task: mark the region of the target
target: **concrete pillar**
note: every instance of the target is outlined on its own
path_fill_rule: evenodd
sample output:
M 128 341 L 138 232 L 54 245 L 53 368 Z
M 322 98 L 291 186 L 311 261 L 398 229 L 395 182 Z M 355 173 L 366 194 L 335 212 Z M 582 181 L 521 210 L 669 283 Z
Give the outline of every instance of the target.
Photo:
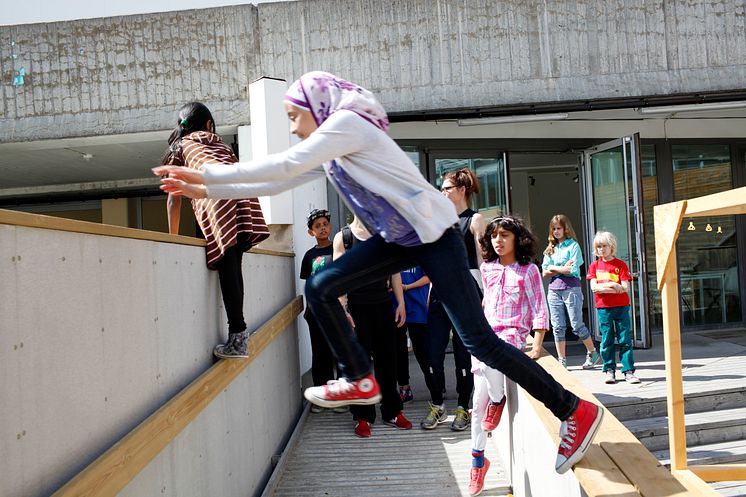
M 102 219 L 102 223 L 105 224 L 125 227 L 129 227 L 128 203 L 126 198 L 121 198 L 117 199 L 104 199 L 101 201 Z
M 287 88 L 287 81 L 263 77 L 250 84 L 249 88 L 251 127 L 251 153 L 253 159 L 261 158 L 269 154 L 283 151 L 290 147 L 289 123 L 283 107 L 284 95 Z M 260 201 L 265 218 L 268 224 L 293 224 L 293 198 L 291 192 L 285 192 L 280 194 L 267 197 L 260 197 Z

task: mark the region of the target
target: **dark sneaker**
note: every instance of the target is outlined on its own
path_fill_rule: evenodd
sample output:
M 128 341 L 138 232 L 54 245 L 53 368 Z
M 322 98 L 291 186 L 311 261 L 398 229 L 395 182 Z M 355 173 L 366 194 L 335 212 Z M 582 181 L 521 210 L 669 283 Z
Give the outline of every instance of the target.
M 559 357 L 558 360 L 562 366 L 563 367 L 566 369 L 567 369 L 567 361 L 566 357 Z
M 502 413 L 506 403 L 506 397 L 503 396 L 502 400 L 496 404 L 489 402 L 483 419 L 481 425 L 484 431 L 492 432 L 498 425 L 500 421 Z
M 323 407 L 333 408 L 348 405 L 369 405 L 377 403 L 381 398 L 380 389 L 373 375 L 369 375 L 358 380 L 350 381 L 344 378 L 329 381 L 326 385 L 307 388 L 304 393 L 305 398 L 310 402 Z
M 390 420 L 383 420 L 384 424 L 403 430 L 408 430 L 412 428 L 412 423 L 404 416 L 403 412 L 399 412 L 399 413 L 394 419 Z
M 403 403 L 405 403 L 409 402 L 413 400 L 413 394 L 411 388 L 404 388 L 400 387 L 399 390 L 400 397 Z
M 484 483 L 487 471 L 489 470 L 490 464 L 489 460 L 485 457 L 484 460 L 484 466 L 481 468 L 472 467 L 470 471 L 470 481 L 468 487 L 469 495 L 473 497 L 479 495 L 482 491 L 484 487 Z
M 362 438 L 367 438 L 371 437 L 371 428 L 369 422 L 365 420 L 358 420 L 355 427 L 354 432 L 357 437 Z
M 434 429 L 438 426 L 437 425 L 445 422 L 447 418 L 447 411 L 442 407 L 434 406 L 431 401 L 428 408 L 428 412 L 425 418 L 420 423 L 421 428 L 429 430 Z
M 559 448 L 555 466 L 557 473 L 563 474 L 583 458 L 591 443 L 601 423 L 603 416 L 603 409 L 595 404 L 581 399 L 577 408 L 569 418 L 561 423 Z
M 311 404 L 310 408 L 310 412 L 313 413 L 319 413 L 323 411 L 324 409 L 323 407 L 313 404 Z
M 453 421 L 450 426 L 451 430 L 458 431 L 463 431 L 470 426 L 470 415 L 468 411 L 464 408 L 462 406 L 458 406 L 455 413 L 455 417 Z
M 587 352 L 586 359 L 582 366 L 583 369 L 590 369 L 594 367 L 599 363 L 601 359 L 598 351 L 594 349 L 592 352 Z
M 345 406 L 339 406 L 332 409 L 333 412 L 336 413 L 344 413 L 349 412 L 350 409 L 348 405 L 343 405 Z
M 228 340 L 225 344 L 220 344 L 215 347 L 213 352 L 215 356 L 223 359 L 240 358 L 248 358 L 248 347 L 249 331 L 244 331 L 239 333 L 230 333 Z
M 615 370 L 607 370 L 605 373 L 605 383 L 608 384 L 615 384 L 616 382 L 615 374 Z

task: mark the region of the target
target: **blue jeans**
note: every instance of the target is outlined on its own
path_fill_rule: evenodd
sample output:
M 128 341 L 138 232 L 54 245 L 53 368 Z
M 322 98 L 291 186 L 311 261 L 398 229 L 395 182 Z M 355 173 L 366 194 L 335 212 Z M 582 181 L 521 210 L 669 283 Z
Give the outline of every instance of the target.
M 632 332 L 629 306 L 598 308 L 599 327 L 602 335 L 600 347 L 600 352 L 603 363 L 603 371 L 616 370 L 616 350 L 618 350 L 623 373 L 635 371 L 632 342 Z
M 409 268 L 420 265 L 437 289 L 445 309 L 468 351 L 489 366 L 499 370 L 541 402 L 561 420 L 567 419 L 578 406 L 578 398 L 559 384 L 541 367 L 519 350 L 497 337 L 484 316 L 477 287 L 467 266 L 467 255 L 462 236 L 457 229 L 448 229 L 436 242 L 410 247 L 385 242 L 379 234 L 356 245 L 341 258 L 332 262 L 327 268 L 308 279 L 305 292 L 308 305 L 321 326 L 338 361 L 340 376 L 355 380 L 371 373 L 370 359 L 356 337 L 337 298 L 354 289 Z
M 590 332 L 584 323 L 582 314 L 583 300 L 583 295 L 580 286 L 563 290 L 549 290 L 547 299 L 549 308 L 553 334 L 556 341 L 561 342 L 566 340 L 565 336 L 567 325 L 565 317 L 565 309 L 567 309 L 571 327 L 573 333 L 578 336 L 580 340 L 585 340 L 590 336 Z

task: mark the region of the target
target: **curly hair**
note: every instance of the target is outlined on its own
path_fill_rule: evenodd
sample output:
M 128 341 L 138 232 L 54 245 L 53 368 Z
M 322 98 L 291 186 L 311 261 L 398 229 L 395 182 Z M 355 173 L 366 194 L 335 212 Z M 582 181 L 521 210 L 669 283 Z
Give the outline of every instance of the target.
M 483 259 L 488 262 L 493 262 L 500 259 L 492 244 L 493 235 L 497 233 L 498 226 L 513 233 L 515 237 L 515 254 L 517 262 L 521 265 L 526 265 L 532 263 L 536 253 L 536 246 L 537 242 L 536 238 L 521 218 L 514 216 L 507 215 L 493 218 L 489 223 L 479 241 Z
M 555 224 L 559 224 L 564 230 L 565 239 L 572 239 L 577 241 L 577 236 L 574 230 L 571 222 L 567 216 L 563 214 L 557 214 L 551 218 L 549 224 L 548 245 L 544 252 L 545 255 L 553 255 L 555 247 L 559 244 L 559 240 L 556 239 L 553 234 L 553 228 Z
M 443 177 L 444 181 L 449 180 L 457 187 L 464 187 L 466 200 L 469 201 L 471 194 L 475 193 L 479 193 L 479 181 L 475 173 L 470 168 L 464 168 L 459 170 L 449 172 Z

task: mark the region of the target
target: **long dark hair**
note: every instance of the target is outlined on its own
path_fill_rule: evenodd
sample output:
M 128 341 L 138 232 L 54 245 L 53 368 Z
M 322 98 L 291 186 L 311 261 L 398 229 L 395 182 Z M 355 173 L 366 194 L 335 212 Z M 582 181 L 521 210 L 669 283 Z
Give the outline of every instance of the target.
M 487 226 L 484 233 L 480 238 L 480 243 L 483 259 L 488 262 L 494 262 L 500 258 L 492 245 L 492 237 L 499 227 L 509 231 L 513 233 L 515 237 L 515 254 L 517 262 L 521 265 L 526 265 L 532 262 L 536 253 L 536 246 L 537 242 L 535 236 L 519 217 L 506 215 L 493 218 Z
M 200 102 L 191 102 L 186 104 L 180 109 L 176 126 L 169 137 L 168 142 L 168 146 L 161 160 L 163 164 L 172 164 L 175 158 L 180 158 L 181 154 L 181 141 L 183 137 L 193 132 L 200 131 L 207 131 L 215 134 L 215 122 L 210 111 L 205 105 Z

